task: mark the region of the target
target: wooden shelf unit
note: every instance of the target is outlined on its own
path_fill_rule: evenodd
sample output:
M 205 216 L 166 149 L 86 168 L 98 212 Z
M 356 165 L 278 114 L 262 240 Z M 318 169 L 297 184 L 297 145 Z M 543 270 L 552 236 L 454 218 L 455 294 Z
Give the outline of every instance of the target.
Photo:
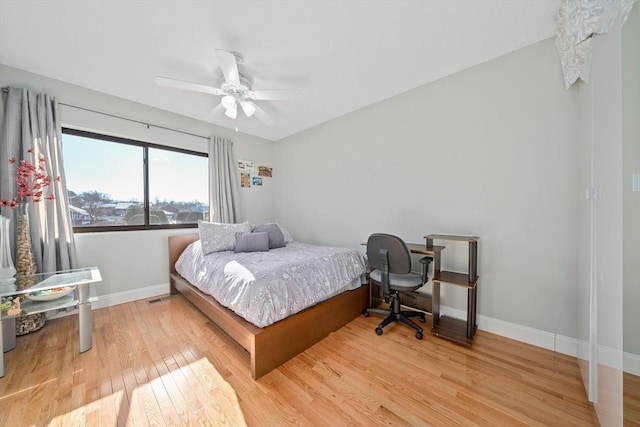
M 426 251 L 434 251 L 434 270 L 432 297 L 432 334 L 465 345 L 471 345 L 477 328 L 477 288 L 479 277 L 477 273 L 477 249 L 479 237 L 436 234 L 426 235 Z M 441 270 L 441 263 L 440 250 L 434 250 L 434 240 L 461 241 L 468 243 L 468 269 L 466 273 Z M 467 288 L 467 321 L 440 315 L 440 286 L 441 282 Z

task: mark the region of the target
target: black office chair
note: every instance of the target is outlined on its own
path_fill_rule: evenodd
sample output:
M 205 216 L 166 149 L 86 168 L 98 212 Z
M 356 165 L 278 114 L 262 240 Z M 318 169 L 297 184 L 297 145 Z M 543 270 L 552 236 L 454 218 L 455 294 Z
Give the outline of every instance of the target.
M 423 331 L 421 327 L 412 321 L 410 317 L 419 317 L 421 321 L 425 322 L 425 313 L 420 311 L 402 311 L 400 305 L 400 293 L 414 291 L 423 286 L 428 280 L 428 267 L 434 257 L 428 256 L 421 258 L 422 268 L 422 274 L 414 273 L 410 270 L 412 265 L 410 252 L 404 241 L 398 237 L 387 234 L 377 233 L 371 235 L 367 242 L 367 255 L 369 264 L 373 269 L 370 274 L 371 281 L 381 286 L 384 295 L 390 298 L 390 309 L 367 308 L 363 316 L 368 317 L 370 313 L 380 314 L 387 316 L 378 326 L 375 330 L 378 336 L 383 334 L 383 328 L 392 322 L 400 321 L 415 329 L 417 339 L 423 339 Z

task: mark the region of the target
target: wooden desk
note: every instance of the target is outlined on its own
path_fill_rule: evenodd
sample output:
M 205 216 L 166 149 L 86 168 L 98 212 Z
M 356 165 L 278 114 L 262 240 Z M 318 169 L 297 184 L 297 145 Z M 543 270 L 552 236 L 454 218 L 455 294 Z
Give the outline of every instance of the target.
M 428 247 L 424 244 L 410 243 L 406 243 L 406 244 L 412 254 L 420 254 L 429 255 L 433 256 L 435 261 L 436 254 L 446 248 L 443 246 L 434 246 Z M 365 247 L 367 244 L 366 242 L 360 244 Z
M 428 247 L 424 244 L 411 243 L 407 243 L 407 246 L 412 254 L 421 254 L 434 256 L 435 260 L 436 254 L 440 253 L 446 246 L 434 246 Z

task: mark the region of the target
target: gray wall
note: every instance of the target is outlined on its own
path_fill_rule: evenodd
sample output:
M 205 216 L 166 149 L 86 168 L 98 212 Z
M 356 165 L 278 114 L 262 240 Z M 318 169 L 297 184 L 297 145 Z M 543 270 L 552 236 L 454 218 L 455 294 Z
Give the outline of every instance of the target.
M 82 266 L 99 266 L 104 280 L 98 288 L 98 295 L 121 293 L 135 295 L 140 289 L 155 287 L 150 293 L 168 291 L 168 264 L 167 235 L 198 232 L 194 229 L 186 230 L 169 230 L 75 234 L 79 259 Z M 205 136 L 217 135 L 233 139 L 237 157 L 255 161 L 257 165 L 273 165 L 274 157 L 273 142 L 240 133 L 108 95 L 6 66 L 0 65 L 0 87 L 12 86 L 22 87 L 55 96 L 60 102 L 79 106 Z M 143 125 L 63 106 L 61 106 L 61 120 L 66 126 L 203 152 L 207 152 L 207 140 Z M 254 222 L 273 221 L 274 186 L 272 180 L 264 179 L 263 186 L 241 190 L 241 207 L 244 219 Z M 3 116 L 0 105 L 0 121 Z
M 578 230 L 578 200 L 585 192 L 579 185 L 578 140 L 578 89 L 565 90 L 553 40 L 546 40 L 276 142 L 275 150 L 278 169 L 275 212 L 277 220 L 287 225 L 296 239 L 309 242 L 357 247 L 374 231 L 396 233 L 407 241 L 420 243 L 428 233 L 469 234 L 479 236 L 479 314 L 571 337 L 577 337 L 577 309 L 576 305 Z M 451 245 L 443 253 L 444 267 L 464 271 L 464 251 Z M 460 296 L 446 294 L 443 303 L 463 309 Z

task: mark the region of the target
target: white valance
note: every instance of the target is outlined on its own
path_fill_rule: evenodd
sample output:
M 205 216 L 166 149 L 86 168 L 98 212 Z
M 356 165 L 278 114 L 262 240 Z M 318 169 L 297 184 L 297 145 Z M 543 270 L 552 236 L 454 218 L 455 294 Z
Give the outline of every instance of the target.
M 592 46 L 592 36 L 606 34 L 617 24 L 623 25 L 629 15 L 634 3 L 639 0 L 563 0 L 557 19 L 558 28 L 555 42 L 559 53 L 566 87 L 568 88 L 580 78 L 588 83 L 591 68 Z

